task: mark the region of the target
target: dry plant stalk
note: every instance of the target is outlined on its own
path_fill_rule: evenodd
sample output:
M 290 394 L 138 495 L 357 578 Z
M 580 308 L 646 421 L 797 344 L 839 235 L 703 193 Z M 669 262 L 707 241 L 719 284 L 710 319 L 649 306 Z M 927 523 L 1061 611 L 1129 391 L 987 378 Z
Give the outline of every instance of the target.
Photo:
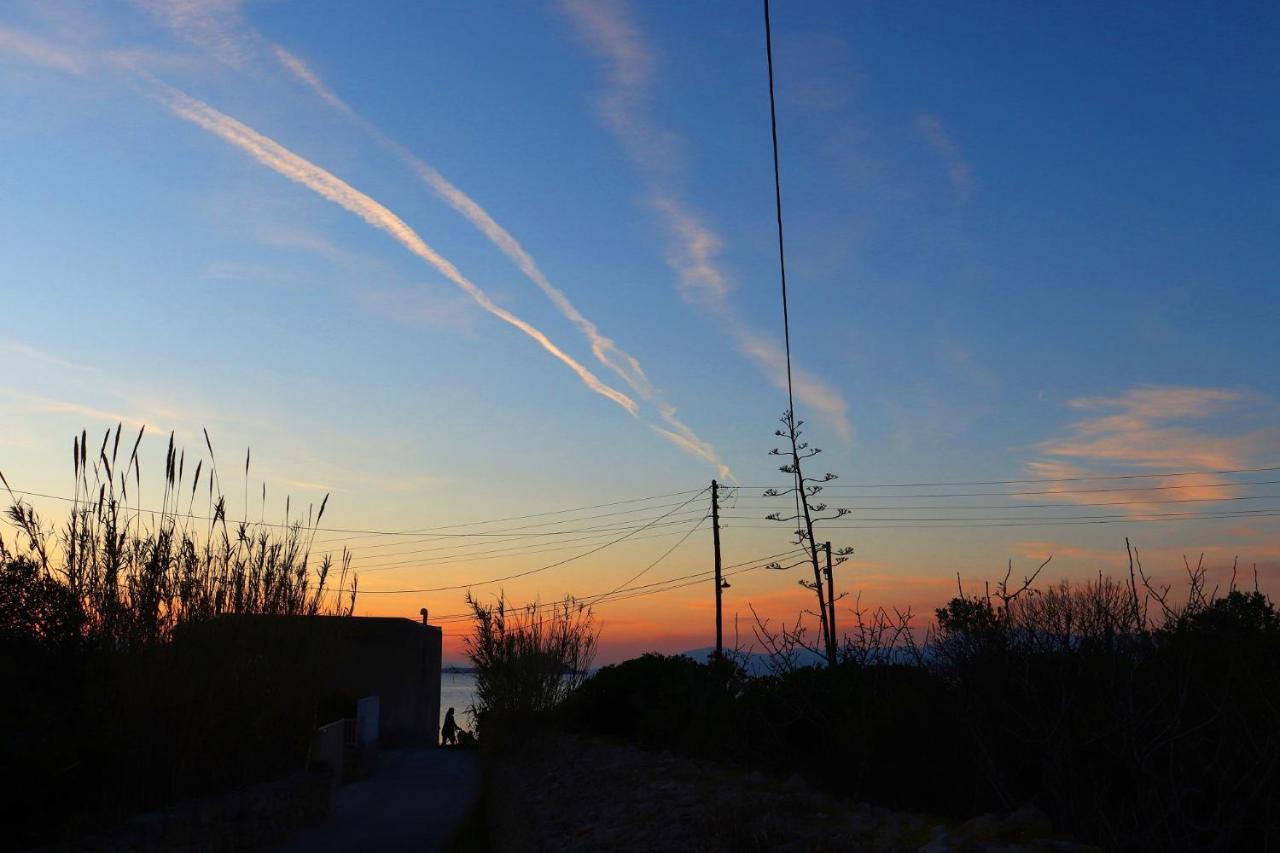
M 509 608 L 502 593 L 492 605 L 482 604 L 468 592 L 467 601 L 475 617 L 473 633 L 463 641 L 466 654 L 476 669 L 476 705 L 472 710 L 478 720 L 491 713 L 505 716 L 549 711 L 555 707 L 585 679 L 596 653 L 598 634 L 591 608 L 571 597 L 550 605 L 534 603 L 518 608 Z
M 80 617 L 82 637 L 119 648 L 167 641 L 179 624 L 230 614 L 351 615 L 358 583 L 351 569 L 351 555 L 345 548 L 337 562 L 326 553 L 314 568 L 311 550 L 329 496 L 304 517 L 289 518 L 288 502 L 283 526 L 247 520 L 229 522 L 208 434 L 209 467 L 200 459 L 187 481 L 184 452 L 175 447 L 172 433 L 165 454 L 163 488 L 159 509 L 142 509 L 137 501 L 142 481 L 139 447 L 146 427 L 140 430 L 122 469 L 119 464 L 121 427 L 107 431 L 96 454 L 90 457 L 86 431 L 73 439 L 74 498 L 65 524 L 59 529 L 49 529 L 32 506 L 18 497 L 0 474 L 12 502 L 6 514 L 21 536 L 12 552 L 0 541 L 0 563 L 24 562 L 35 565 L 37 577 L 65 588 Z M 205 516 L 191 513 L 203 484 Z

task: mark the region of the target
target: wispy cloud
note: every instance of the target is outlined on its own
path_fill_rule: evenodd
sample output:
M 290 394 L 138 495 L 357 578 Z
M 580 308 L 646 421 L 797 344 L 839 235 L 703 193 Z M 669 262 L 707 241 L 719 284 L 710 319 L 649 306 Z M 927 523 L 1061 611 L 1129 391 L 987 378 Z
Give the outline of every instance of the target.
M 957 200 L 962 203 L 969 200 L 975 188 L 976 180 L 972 166 L 965 158 L 961 149 L 949 132 L 940 117 L 930 114 L 922 114 L 915 117 L 914 128 L 942 160 L 947 169 L 948 179 Z
M 80 372 L 94 370 L 91 366 L 79 363 L 15 340 L 10 340 L 0 344 L 0 348 L 10 353 L 35 361 L 63 369 Z
M 220 261 L 211 263 L 204 268 L 203 277 L 212 281 L 261 283 L 278 287 L 298 288 L 306 284 L 306 277 L 296 270 L 263 264 L 234 261 Z
M 148 420 L 136 414 L 132 415 L 115 410 L 101 408 L 77 402 L 35 395 L 9 388 L 0 388 L 0 396 L 5 396 L 16 402 L 18 410 L 29 414 L 48 415 L 71 415 L 78 419 L 106 423 L 110 425 L 119 423 L 134 429 L 140 428 Z M 151 423 L 157 422 L 152 418 Z
M 519 269 L 586 338 L 596 359 L 615 373 L 639 396 L 657 405 L 661 418 L 673 429 L 669 430 L 646 421 L 660 436 L 717 467 L 722 476 L 731 476 L 729 469 L 713 446 L 696 435 L 694 431 L 676 417 L 676 409 L 664 399 L 644 371 L 638 359 L 618 346 L 614 340 L 602 333 L 597 325 L 581 313 L 562 290 L 555 286 L 522 244 L 473 198 L 434 168 L 390 138 L 333 92 L 307 63 L 278 45 L 273 50 L 279 63 L 327 103 L 351 119 L 399 157 L 427 186 L 479 231 Z
M 1066 561 L 1079 561 L 1089 564 L 1091 568 L 1104 567 L 1115 569 L 1127 564 L 1127 552 L 1122 548 L 1100 548 L 1053 540 L 1028 540 L 1013 543 L 1010 547 L 1014 553 L 1023 558 L 1040 561 L 1053 557 L 1056 564 Z
M 251 219 L 252 225 L 251 233 L 247 235 L 256 242 L 274 249 L 299 252 L 316 255 L 334 263 L 345 264 L 353 260 L 354 256 L 351 252 L 337 245 L 322 235 L 295 224 L 284 225 L 277 220 L 255 221 Z M 239 219 L 244 222 L 244 214 L 240 213 Z
M 242 68 L 248 63 L 257 39 L 245 26 L 240 10 L 242 0 L 134 0 L 135 4 L 149 13 L 182 39 L 206 51 L 222 62 L 234 68 Z
M 300 58 L 294 55 L 279 45 L 272 45 L 272 51 L 279 63 L 298 79 L 313 90 L 319 97 L 331 106 L 349 116 L 355 115 L 350 106 L 325 85 L 315 72 Z
M 1071 408 L 1092 414 L 1072 422 L 1068 436 L 1047 442 L 1040 447 L 1049 455 L 1062 458 L 1089 460 L 1149 469 L 1172 468 L 1227 469 L 1247 466 L 1250 455 L 1259 448 L 1260 434 L 1227 435 L 1191 426 L 1241 406 L 1247 399 L 1246 393 L 1234 389 L 1186 387 L 1144 387 L 1131 390 L 1119 397 L 1094 397 L 1073 399 L 1067 403 Z
M 1249 432 L 1225 431 L 1216 420 L 1230 414 L 1239 422 L 1267 405 L 1261 398 L 1237 389 L 1204 387 L 1143 386 L 1116 397 L 1083 397 L 1068 401 L 1067 406 L 1084 414 L 1068 425 L 1063 436 L 1039 444 L 1041 458 L 1027 464 L 1027 470 L 1036 477 L 1061 478 L 1148 471 L 1172 472 L 1232 470 L 1263 465 L 1280 450 L 1280 430 L 1270 426 Z M 1144 478 L 1141 486 L 1179 486 L 1177 498 L 1212 500 L 1239 495 L 1239 487 L 1218 476 L 1190 478 Z M 1135 514 L 1151 512 L 1150 492 L 1136 489 L 1108 493 L 1107 500 L 1131 500 L 1129 510 Z M 1050 485 L 1066 502 L 1085 503 L 1097 500 L 1097 496 L 1078 492 L 1079 484 Z
M 611 387 L 549 340 L 542 332 L 495 303 L 385 207 L 246 126 L 181 93 L 164 86 L 166 102 L 175 113 L 251 153 L 259 161 L 351 211 L 388 233 L 445 275 L 483 309 L 520 329 L 572 370 L 592 390 L 616 402 L 661 437 L 716 467 L 723 478 L 733 474 L 713 446 L 676 417 L 676 410 L 651 383 L 637 359 L 600 332 L 550 281 L 519 242 L 473 199 L 430 166 L 385 135 L 331 91 L 305 61 L 278 45 L 272 44 L 245 23 L 236 0 L 134 0 L 141 7 L 183 39 L 236 68 L 245 68 L 262 50 L 268 50 L 282 66 L 334 108 L 356 121 L 404 160 L 425 183 L 483 233 L 529 277 L 589 341 L 596 358 L 622 378 L 640 397 L 653 403 L 666 428 L 640 415 L 638 404 L 630 396 Z M 90 59 L 34 36 L 0 28 L 0 52 L 15 53 L 24 61 L 79 73 Z M 137 51 L 115 50 L 102 55 L 112 67 L 134 71 L 152 80 L 146 69 L 154 65 L 149 51 L 144 62 Z M 278 245 L 316 251 L 336 259 L 346 254 L 335 247 L 297 239 L 298 234 L 255 235 Z M 214 269 L 213 277 L 243 277 L 245 269 Z M 450 310 L 449 317 L 414 315 L 415 320 L 452 322 L 458 313 Z M 374 294 L 372 302 L 382 304 L 384 294 Z
M 774 50 L 780 73 L 778 77 L 779 101 L 790 112 L 837 114 L 848 108 L 865 81 L 865 76 L 858 68 L 851 48 L 846 38 L 834 32 L 820 30 L 808 32 L 787 32 L 776 39 L 779 49 Z
M 775 337 L 764 334 L 744 323 L 730 299 L 733 278 L 718 258 L 725 242 L 686 200 L 678 178 L 679 138 L 649 119 L 647 105 L 652 89 L 656 59 L 621 3 L 565 0 L 560 4 L 583 42 L 606 63 L 608 83 L 597 105 L 601 119 L 648 180 L 651 205 L 668 235 L 667 261 L 679 278 L 681 297 L 711 314 L 740 352 L 757 365 L 774 385 L 786 389 L 785 355 Z M 846 440 L 852 436 L 847 407 L 840 393 L 818 377 L 803 371 L 793 371 L 796 398 L 819 414 Z
M 433 249 L 401 219 L 380 203 L 318 166 L 306 160 L 244 124 L 198 100 L 176 90 L 166 88 L 165 103 L 176 115 L 199 126 L 253 156 L 257 161 L 360 217 L 369 224 L 387 233 L 461 289 L 484 310 L 526 334 L 547 352 L 571 369 L 589 389 L 615 402 L 633 415 L 638 414 L 638 406 L 630 397 L 606 384 L 555 344 L 541 331 L 493 301 L 483 290 L 468 279 L 450 262 Z
M 469 333 L 474 331 L 474 321 L 478 316 L 473 302 L 462 295 L 452 296 L 448 299 L 429 298 L 426 288 L 409 286 L 371 286 L 367 284 L 352 291 L 351 296 L 356 302 L 371 312 L 395 323 L 416 327 L 446 328 Z
M 0 26 L 0 54 L 9 54 L 25 62 L 60 71 L 75 74 L 83 74 L 89 64 L 89 58 L 79 51 L 64 45 L 54 43 L 36 35 Z

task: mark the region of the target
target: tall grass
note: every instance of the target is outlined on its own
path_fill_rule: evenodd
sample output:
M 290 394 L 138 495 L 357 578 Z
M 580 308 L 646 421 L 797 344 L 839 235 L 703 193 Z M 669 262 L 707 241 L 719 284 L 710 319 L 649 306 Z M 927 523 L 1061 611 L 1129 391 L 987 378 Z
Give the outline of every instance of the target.
M 138 452 L 144 433 L 140 430 L 121 468 L 121 427 L 106 432 L 95 454 L 90 451 L 86 432 L 73 439 L 74 493 L 66 521 L 52 528 L 0 478 L 12 499 L 6 515 L 18 532 L 12 549 L 0 537 L 0 563 L 29 565 L 42 583 L 54 583 L 65 589 L 64 604 L 76 612 L 61 615 L 60 628 L 40 626 L 41 634 L 77 623 L 81 637 L 119 648 L 167 641 L 179 624 L 230 614 L 349 615 L 354 607 L 357 581 L 351 570 L 351 554 L 344 549 L 336 562 L 329 553 L 314 561 L 311 549 L 329 497 L 300 517 L 291 517 L 288 500 L 283 524 L 230 519 L 207 432 L 208 466 L 202 459 L 189 471 L 171 433 L 165 453 L 160 504 L 144 508 L 138 500 L 143 476 Z

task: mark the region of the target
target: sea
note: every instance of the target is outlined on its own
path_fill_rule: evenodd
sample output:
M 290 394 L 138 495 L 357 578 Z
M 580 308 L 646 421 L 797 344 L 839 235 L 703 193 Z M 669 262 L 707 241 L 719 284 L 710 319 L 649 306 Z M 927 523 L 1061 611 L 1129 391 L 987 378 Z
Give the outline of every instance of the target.
M 470 710 L 475 701 L 475 674 L 468 672 L 450 672 L 446 670 L 441 673 L 440 713 L 442 722 L 448 708 L 453 707 L 455 711 L 455 720 L 462 728 L 475 732 L 475 724 Z

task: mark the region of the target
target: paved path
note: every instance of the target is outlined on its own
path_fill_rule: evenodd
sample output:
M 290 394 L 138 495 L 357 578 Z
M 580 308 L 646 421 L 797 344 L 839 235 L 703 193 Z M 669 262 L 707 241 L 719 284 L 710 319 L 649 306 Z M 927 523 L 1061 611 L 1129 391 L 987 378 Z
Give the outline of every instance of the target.
M 388 750 L 380 754 L 376 772 L 369 778 L 337 788 L 333 812 L 326 820 L 304 831 L 276 849 L 276 853 L 301 853 L 305 851 L 414 851 L 418 853 L 442 850 L 480 796 L 481 770 L 477 751 L 431 748 Z

